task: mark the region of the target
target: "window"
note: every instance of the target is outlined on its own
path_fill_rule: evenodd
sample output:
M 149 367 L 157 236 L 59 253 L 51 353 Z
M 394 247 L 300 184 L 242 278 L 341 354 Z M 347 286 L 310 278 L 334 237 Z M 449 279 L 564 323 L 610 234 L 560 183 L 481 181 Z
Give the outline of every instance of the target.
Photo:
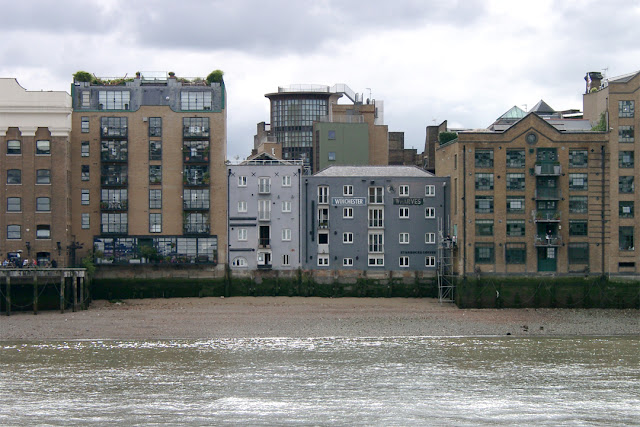
M 89 117 L 85 116 L 84 116 L 82 117 L 81 118 L 81 132 L 84 133 L 89 133 L 90 131 L 90 121 Z
M 569 236 L 587 236 L 588 230 L 588 224 L 587 220 L 569 220 Z
M 271 202 L 270 200 L 259 200 L 258 207 L 258 216 L 259 220 L 270 220 Z
M 242 257 L 237 257 L 233 259 L 232 264 L 233 267 L 247 267 L 248 265 L 246 258 Z
M 494 247 L 494 243 L 475 243 L 475 263 L 480 264 L 493 264 L 495 260 Z
M 634 246 L 634 226 L 619 226 L 619 250 L 627 250 L 631 251 L 635 249 Z
M 343 243 L 346 244 L 352 244 L 354 240 L 354 236 L 353 232 L 344 232 L 343 235 Z
M 101 117 L 101 128 L 100 133 L 102 137 L 127 137 L 128 129 L 128 117 Z
M 409 233 L 403 232 L 404 233 L 399 233 L 399 244 L 409 244 L 410 237 Z
M 374 233 L 369 233 L 368 238 L 368 253 L 384 253 L 384 234 L 380 232 L 376 232 Z
M 183 201 L 184 209 L 209 209 L 210 194 L 209 189 L 183 189 Z
M 493 149 L 479 149 L 475 151 L 475 168 L 492 168 L 494 159 L 493 154 Z
M 328 153 L 328 161 L 335 161 L 336 159 L 336 153 L 332 151 L 331 151 L 329 152 Z
M 569 201 L 569 213 L 587 213 L 588 209 L 588 196 L 570 196 Z
M 91 92 L 90 90 L 85 90 L 81 92 L 81 108 L 90 108 Z
M 49 184 L 51 183 L 50 170 L 46 169 L 40 169 L 36 171 L 36 184 Z
M 328 130 L 328 139 L 331 140 L 335 140 L 336 138 L 336 131 L 334 130 Z
M 81 228 L 84 229 L 89 229 L 90 227 L 90 214 L 88 213 L 82 213 L 81 216 Z
M 369 228 L 380 228 L 384 227 L 384 212 L 382 208 L 369 208 L 368 213 L 368 224 Z
M 408 197 L 409 195 L 409 185 L 400 185 L 399 188 L 399 195 L 402 196 Z
M 525 220 L 507 220 L 506 225 L 506 234 L 508 237 L 521 236 L 525 236 Z
M 403 256 L 399 257 L 399 267 L 401 267 L 405 268 L 409 267 L 409 257 L 407 256 Z
M 150 165 L 149 168 L 149 183 L 152 184 L 158 184 L 162 182 L 162 166 L 160 165 Z
M 317 263 L 318 266 L 329 266 L 329 257 L 327 256 L 318 256 Z
M 589 247 L 587 242 L 581 243 L 568 243 L 568 258 L 569 264 L 589 264 Z
M 493 190 L 494 182 L 494 177 L 492 173 L 475 173 L 475 189 L 478 191 L 482 191 Z
M 634 191 L 634 176 L 619 176 L 619 193 L 633 193 Z
M 162 232 L 162 214 L 160 213 L 150 213 L 149 216 L 149 232 L 152 233 L 158 233 Z
M 435 233 L 429 232 L 431 233 L 425 233 L 425 243 L 428 244 L 435 244 L 436 242 L 436 237 Z
M 619 204 L 619 217 L 622 218 L 633 218 L 634 216 L 634 201 L 620 201 Z
M 514 190 L 521 191 L 525 189 L 525 173 L 506 173 L 506 190 Z
M 110 189 L 102 188 L 100 196 L 100 206 L 101 210 L 126 210 L 128 206 L 128 201 L 127 197 L 128 191 L 127 189 Z
M 11 140 L 7 141 L 7 154 L 10 155 L 20 155 L 21 153 L 21 141 L 17 140 Z
M 199 137 L 209 137 L 210 133 L 209 122 L 209 117 L 183 117 L 183 137 L 190 138 Z
M 425 196 L 430 197 L 434 197 L 435 195 L 435 185 L 426 185 L 425 188 Z
M 373 267 L 383 267 L 384 265 L 384 256 L 382 255 L 369 255 L 368 258 L 368 266 Z
M 490 219 L 485 219 L 481 220 L 475 220 L 476 226 L 476 236 L 493 236 L 494 232 L 494 221 Z
M 619 142 L 624 143 L 633 143 L 634 141 L 634 126 L 619 126 L 618 128 L 619 138 Z
M 290 213 L 291 211 L 291 206 L 292 206 L 290 201 L 283 201 L 281 205 L 281 211 L 285 213 Z
M 343 218 L 348 219 L 353 219 L 353 208 L 347 207 L 348 208 L 343 208 Z
M 212 110 L 212 93 L 208 91 L 181 91 L 181 110 Z
M 103 161 L 113 162 L 116 161 L 126 161 L 128 158 L 128 142 L 121 140 L 102 140 L 100 143 L 100 159 Z
M 282 240 L 285 241 L 291 241 L 291 235 L 292 237 L 291 230 L 292 229 L 284 228 L 286 229 L 282 229 Z
M 323 245 L 328 245 L 329 243 L 329 234 L 326 232 L 320 232 L 318 235 L 318 244 Z
M 425 210 L 425 218 L 426 218 L 430 219 L 435 218 L 435 208 L 433 207 L 427 207 Z
M 90 203 L 90 193 L 89 189 L 81 189 L 81 204 L 84 205 L 89 205 Z
M 247 202 L 245 201 L 240 201 L 239 200 L 237 209 L 239 213 L 246 213 L 247 211 Z
M 112 90 L 114 91 L 99 91 L 99 109 L 110 110 L 129 110 L 130 98 L 130 91 Z
M 21 198 L 19 197 L 8 197 L 7 200 L 7 212 L 20 212 L 21 210 Z
M 583 168 L 588 166 L 588 150 L 569 150 L 569 168 Z
M 318 203 L 321 204 L 328 204 L 329 192 L 329 187 L 325 186 L 319 186 L 317 187 L 318 197 Z
M 187 186 L 204 186 L 209 185 L 210 181 L 209 165 L 194 165 L 188 164 L 183 167 L 183 184 Z
M 588 179 L 586 173 L 569 173 L 569 190 L 588 190 Z
M 493 196 L 475 196 L 475 209 L 476 213 L 493 213 L 494 209 L 494 200 Z
M 36 198 L 36 211 L 44 212 L 48 212 L 51 211 L 51 199 L 48 197 L 40 197 Z
M 382 204 L 384 203 L 383 198 L 383 187 L 369 187 L 368 191 L 369 197 L 369 204 Z
M 248 236 L 247 229 L 245 228 L 239 228 L 237 232 L 237 237 L 239 241 L 246 241 L 248 240 Z
M 282 187 L 291 187 L 291 176 L 289 175 L 286 175 L 282 176 Z
M 162 135 L 162 118 L 158 117 L 150 117 L 149 120 L 149 137 L 161 137 Z
M 247 185 L 247 177 L 245 176 L 239 176 L 238 179 L 238 186 L 241 187 L 246 187 Z
M 526 264 L 526 243 L 505 243 L 505 260 L 506 264 Z
M 409 208 L 407 207 L 400 207 L 399 210 L 399 218 L 402 219 L 409 219 Z
M 634 152 L 632 151 L 620 151 L 619 154 L 619 168 L 633 168 L 634 166 Z
M 630 117 L 634 117 L 634 101 L 632 100 L 622 100 L 624 101 L 619 101 L 619 117 L 621 118 Z
M 162 190 L 160 189 L 150 189 L 149 192 L 149 208 L 152 209 L 161 209 L 162 207 Z M 185 192 L 190 190 L 184 190 Z
M 436 260 L 434 256 L 426 256 L 425 259 L 425 267 L 435 267 L 436 263 Z
M 285 266 L 289 266 L 290 264 L 290 258 L 288 254 L 283 254 L 282 257 L 282 265 Z
M 259 193 L 262 194 L 269 194 L 270 192 L 271 179 L 268 177 L 259 177 Z
M 343 258 L 343 266 L 353 266 L 353 258 Z
M 88 165 L 81 165 L 81 181 L 89 181 L 90 179 L 90 166 Z
M 7 184 L 21 184 L 21 170 L 17 169 L 11 169 L 7 170 Z
M 81 144 L 81 157 L 89 157 L 90 153 L 90 145 L 89 141 L 82 141 Z
M 7 239 L 21 239 L 21 226 L 19 225 L 8 225 L 7 228 Z
M 51 231 L 50 229 L 50 225 L 46 224 L 36 225 L 36 239 L 50 239 L 50 235 Z
M 149 160 L 162 160 L 162 141 L 149 141 Z
M 507 196 L 507 213 L 524 213 L 525 206 L 525 202 L 524 197 L 518 196 Z
M 506 155 L 506 166 L 509 168 L 525 168 L 525 150 L 521 149 L 510 149 L 512 150 L 507 150 Z
M 343 188 L 343 196 L 353 196 L 353 186 L 351 185 L 344 185 Z
M 183 230 L 185 234 L 208 234 L 210 229 L 209 224 L 209 216 L 207 213 L 195 212 L 184 213 Z

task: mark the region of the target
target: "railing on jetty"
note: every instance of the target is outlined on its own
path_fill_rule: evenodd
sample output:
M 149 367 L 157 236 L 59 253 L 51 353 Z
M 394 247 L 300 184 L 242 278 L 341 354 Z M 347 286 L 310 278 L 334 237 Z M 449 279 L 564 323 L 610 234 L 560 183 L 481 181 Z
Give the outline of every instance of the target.
M 0 285 L 0 295 L 3 294 L 6 304 L 6 315 L 10 316 L 12 307 L 11 298 L 11 290 L 12 286 L 33 286 L 33 311 L 36 315 L 38 311 L 38 297 L 47 285 L 59 285 L 60 310 L 63 314 L 66 308 L 65 293 L 67 287 L 71 287 L 72 299 L 72 308 L 73 312 L 85 308 L 85 295 L 88 295 L 86 288 L 89 284 L 85 281 L 86 273 L 86 268 L 26 268 L 0 268 L 0 283 L 5 282 L 4 293 L 1 292 L 2 288 Z

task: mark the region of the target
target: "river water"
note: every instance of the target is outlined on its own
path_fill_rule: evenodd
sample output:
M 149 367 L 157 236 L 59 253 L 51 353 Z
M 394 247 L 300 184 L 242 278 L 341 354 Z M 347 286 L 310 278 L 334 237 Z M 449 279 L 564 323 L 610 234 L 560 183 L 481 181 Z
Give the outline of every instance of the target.
M 277 338 L 210 340 L 0 342 L 0 425 L 217 425 L 224 424 L 247 425 L 561 425 L 632 425 L 640 423 L 640 337 L 525 338 L 507 337 L 402 337 L 394 338 Z

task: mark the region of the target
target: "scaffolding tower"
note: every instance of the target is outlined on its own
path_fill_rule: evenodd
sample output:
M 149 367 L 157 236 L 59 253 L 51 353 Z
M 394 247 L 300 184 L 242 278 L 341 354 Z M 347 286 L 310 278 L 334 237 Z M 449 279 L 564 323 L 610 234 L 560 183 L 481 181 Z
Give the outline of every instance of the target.
M 454 299 L 455 281 L 453 270 L 453 253 L 455 246 L 455 235 L 453 239 L 448 233 L 445 233 L 444 219 L 438 219 L 438 238 L 439 236 L 438 253 L 437 276 L 439 303 L 448 302 L 452 303 L 456 301 Z

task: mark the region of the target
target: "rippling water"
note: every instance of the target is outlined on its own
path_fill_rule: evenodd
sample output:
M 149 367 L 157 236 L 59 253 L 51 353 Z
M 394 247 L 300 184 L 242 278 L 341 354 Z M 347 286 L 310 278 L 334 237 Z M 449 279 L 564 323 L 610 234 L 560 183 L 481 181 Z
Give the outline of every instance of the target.
M 456 338 L 405 337 L 399 338 L 344 338 L 129 341 L 0 342 L 0 425 L 146 424 L 237 425 L 368 425 L 451 424 L 459 425 L 564 424 L 636 424 L 640 422 L 640 337 L 566 338 L 526 338 L 502 337 Z

